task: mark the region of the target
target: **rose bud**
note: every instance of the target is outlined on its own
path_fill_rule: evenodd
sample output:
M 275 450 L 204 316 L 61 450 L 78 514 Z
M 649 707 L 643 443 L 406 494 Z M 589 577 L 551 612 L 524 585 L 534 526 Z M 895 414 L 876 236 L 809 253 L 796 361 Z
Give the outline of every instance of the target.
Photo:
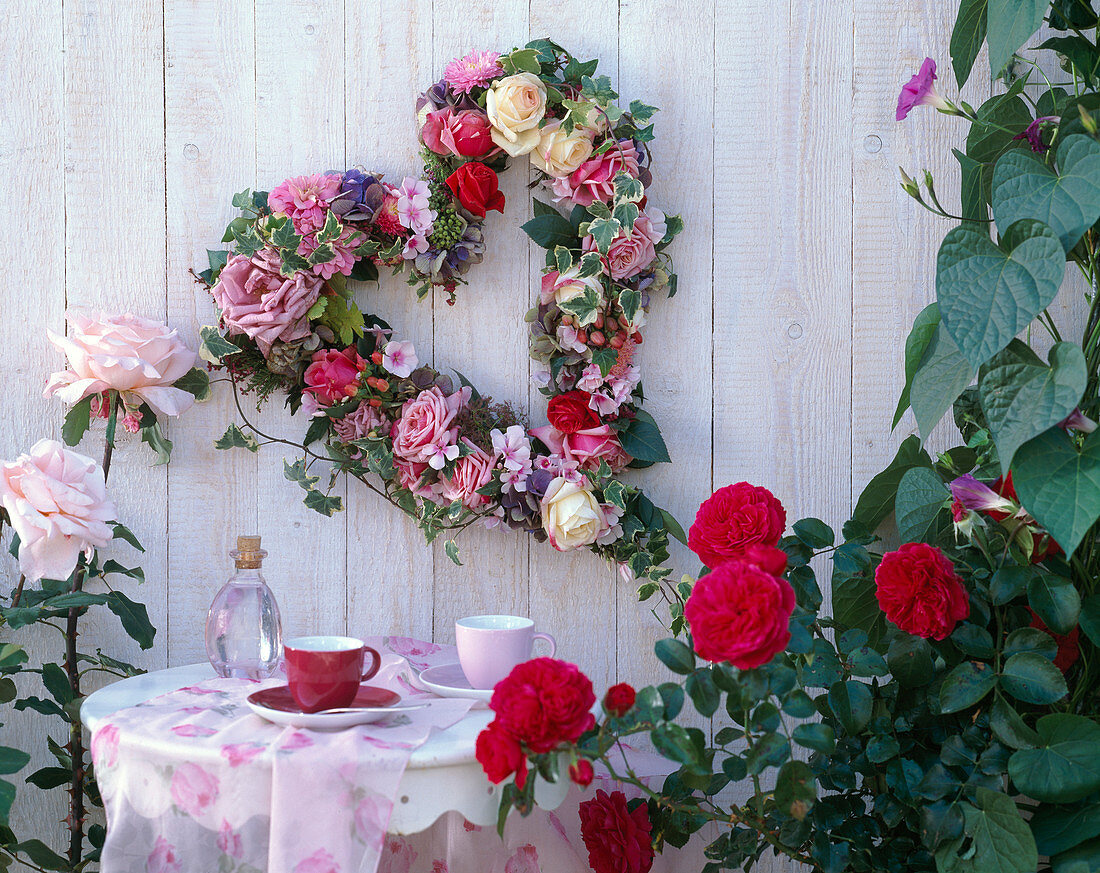
M 570 779 L 576 784 L 582 787 L 586 787 L 591 784 L 594 778 L 594 770 L 591 762 L 585 759 L 581 759 L 570 766 L 569 771 Z
M 636 695 L 635 689 L 627 683 L 619 683 L 608 689 L 603 702 L 604 709 L 613 717 L 622 717 L 635 705 Z

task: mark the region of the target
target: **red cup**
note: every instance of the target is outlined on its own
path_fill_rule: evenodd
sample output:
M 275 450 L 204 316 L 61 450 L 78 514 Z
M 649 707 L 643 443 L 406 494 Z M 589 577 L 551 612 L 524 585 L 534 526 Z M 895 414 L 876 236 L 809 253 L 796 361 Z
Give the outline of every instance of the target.
M 361 682 L 373 677 L 378 671 L 381 658 L 377 651 L 355 638 L 332 636 L 297 637 L 284 643 L 285 666 L 291 695 L 303 712 L 312 713 L 334 708 L 347 707 L 354 701 Z M 371 664 L 364 670 L 364 659 L 369 655 Z

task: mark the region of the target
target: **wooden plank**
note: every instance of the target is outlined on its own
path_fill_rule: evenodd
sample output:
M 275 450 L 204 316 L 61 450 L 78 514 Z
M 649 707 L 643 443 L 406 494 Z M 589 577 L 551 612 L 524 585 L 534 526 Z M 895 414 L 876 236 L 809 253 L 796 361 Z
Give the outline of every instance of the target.
M 715 27 L 739 16 L 716 15 L 713 6 L 696 7 L 690 16 L 683 15 L 681 5 L 671 0 L 659 3 L 622 0 L 619 7 L 621 28 L 618 88 L 625 104 L 636 98 L 661 109 L 655 117 L 654 180 L 647 193 L 652 204 L 670 214 L 681 213 L 686 231 L 670 249 L 679 278 L 679 292 L 673 300 L 653 299 L 639 356 L 647 407 L 661 427 L 673 464 L 654 466 L 635 477 L 654 501 L 677 517 L 686 528 L 701 500 L 710 494 L 712 478 L 712 373 L 707 363 L 712 329 L 717 330 L 718 316 L 712 317 L 712 269 L 713 222 L 728 213 L 711 188 L 719 176 L 715 165 L 713 109 L 715 102 Z M 669 634 L 644 604 L 639 604 L 632 586 L 618 582 L 618 679 L 646 685 L 661 676 L 653 653 L 652 642 Z M 684 569 L 694 568 L 698 562 L 685 548 L 673 542 L 672 566 Z M 669 59 L 678 59 L 675 75 L 668 75 Z M 740 33 L 729 41 L 744 41 Z
M 507 202 L 505 218 L 492 214 L 486 224 L 487 251 L 484 262 L 470 272 L 471 284 L 458 288 L 456 305 L 448 307 L 445 294 L 435 293 L 434 366 L 443 371 L 459 370 L 496 402 L 512 402 L 526 412 L 528 359 L 524 317 L 527 307 L 532 266 L 525 238 L 518 227 L 530 214 L 527 161 L 521 157 L 500 180 Z M 526 614 L 528 607 L 527 537 L 499 530 L 487 531 L 474 526 L 463 532 L 459 540 L 464 565 L 456 568 L 444 554 L 442 537 L 435 548 L 434 634 L 438 640 L 454 642 L 454 619 L 470 614 L 489 613 Z M 422 87 L 440 77 L 447 62 L 476 48 L 506 51 L 529 40 L 529 9 L 526 0 L 505 0 L 492 4 L 467 5 L 438 3 L 434 6 L 434 68 L 425 71 Z
M 530 543 L 530 615 L 539 627 L 555 635 L 560 658 L 577 663 L 591 679 L 599 694 L 615 681 L 617 650 L 612 641 L 617 639 L 616 596 L 621 585 L 629 597 L 633 595 L 630 586 L 620 580 L 618 573 L 602 559 L 588 552 L 559 553 L 546 543 Z M 531 38 L 549 37 L 582 60 L 599 58 L 598 74 L 605 74 L 617 82 L 619 37 L 617 0 L 571 0 L 551 6 L 532 5 Z M 531 270 L 529 306 L 537 306 L 544 250 L 529 242 Z M 532 423 L 537 426 L 545 423 L 546 398 L 531 384 L 529 391 Z M 541 187 L 533 190 L 534 197 L 551 203 L 550 193 Z M 585 620 L 579 620 L 578 605 L 584 603 Z
M 398 184 L 405 175 L 419 176 L 421 167 L 414 111 L 416 96 L 434 77 L 430 5 L 405 0 L 385 5 L 353 3 L 345 7 L 347 69 L 360 72 L 346 79 L 346 151 L 348 163 L 385 174 L 388 180 Z M 347 602 L 349 632 L 360 636 L 389 633 L 430 639 L 433 631 L 434 555 L 414 521 L 352 479 L 348 485 L 347 542 L 348 581 Z M 432 359 L 432 300 L 418 301 L 403 280 L 384 273 L 380 284 L 364 285 L 357 295 L 362 311 L 377 314 L 393 326 L 396 338 L 413 340 L 422 361 Z
M 42 437 L 59 438 L 63 411 L 58 403 L 41 398 L 42 387 L 61 362 L 46 339 L 45 328 L 61 328 L 65 303 L 65 241 L 62 205 L 65 200 L 65 139 L 63 131 L 64 38 L 61 0 L 14 9 L 5 20 L 6 49 L 0 57 L 0 88 L 11 98 L 0 121 L 0 170 L 7 179 L 35 181 L 20 187 L 23 196 L 0 214 L 0 231 L 7 240 L 34 240 L 33 245 L 11 246 L 8 256 L 12 277 L 35 277 L 28 286 L 15 285 L 4 296 L 4 316 L 0 321 L 0 370 L 10 379 L 0 426 L 0 459 L 12 460 Z M 37 837 L 59 847 L 67 797 L 59 792 L 44 793 L 34 787 L 19 785 L 11 826 L 20 839 Z M 3 715 L 5 742 L 33 754 L 27 774 L 53 760 L 45 747 L 48 730 L 64 740 L 61 723 L 31 711 L 20 713 L 7 706 Z M 51 631 L 27 628 L 16 634 L 4 634 L 25 647 L 33 662 L 59 660 L 58 637 Z M 7 553 L 11 531 L 6 527 L 0 540 L 0 588 L 6 597 L 19 581 L 18 565 Z M 19 681 L 20 692 L 41 695 L 41 682 L 29 675 Z
M 256 184 L 267 191 L 291 176 L 343 169 L 345 162 L 344 82 L 345 76 L 343 0 L 268 0 L 256 4 Z M 260 508 L 259 531 L 269 548 L 264 571 L 280 602 L 285 637 L 319 633 L 344 633 L 346 628 L 346 514 L 326 519 L 301 504 L 301 491 L 284 477 L 281 458 L 295 459 L 275 446 L 263 450 L 257 473 L 257 501 Z M 309 423 L 303 413 L 292 418 L 276 399 L 258 416 L 264 431 L 273 435 L 288 434 L 300 439 Z
M 219 249 L 223 228 L 238 212 L 229 202 L 232 193 L 255 185 L 255 131 L 254 12 L 250 3 L 212 6 L 202 0 L 167 0 L 165 7 L 165 144 L 169 319 L 190 342 L 197 342 L 200 327 L 217 323 L 212 297 L 188 272 L 205 268 L 208 249 Z M 251 534 L 258 529 L 256 486 L 257 456 L 243 450 L 217 451 L 213 444 L 237 415 L 228 384 L 215 385 L 212 398 L 188 411 L 184 425 L 174 429 L 175 449 L 169 471 L 169 568 L 174 583 L 169 590 L 169 652 L 172 665 L 205 661 L 204 620 L 210 601 L 233 569 L 228 554 L 238 534 Z M 261 459 L 270 469 L 278 461 L 270 452 Z M 267 543 L 273 554 L 281 551 L 275 543 Z M 290 594 L 278 589 L 277 597 Z

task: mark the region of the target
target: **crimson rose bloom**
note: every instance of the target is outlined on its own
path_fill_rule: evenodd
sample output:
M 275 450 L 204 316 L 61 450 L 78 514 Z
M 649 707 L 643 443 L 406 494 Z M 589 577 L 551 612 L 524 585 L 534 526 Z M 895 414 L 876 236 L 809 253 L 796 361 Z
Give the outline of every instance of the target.
M 549 422 L 562 434 L 571 435 L 584 430 L 598 427 L 602 424 L 597 413 L 588 406 L 591 396 L 588 392 L 577 389 L 554 396 L 549 402 L 547 413 Z
M 905 543 L 898 550 L 885 554 L 875 574 L 876 594 L 880 606 L 888 619 L 905 632 L 928 639 L 944 640 L 952 632 L 957 623 L 969 616 L 969 596 L 952 563 L 937 548 L 924 543 Z
M 788 582 L 745 560 L 734 560 L 721 565 L 697 582 L 684 608 L 684 615 L 691 629 L 695 650 L 704 659 L 715 662 L 728 661 L 740 669 L 751 669 L 768 662 L 785 647 L 790 638 L 789 623 L 795 604 L 795 593 Z
M 604 698 L 603 705 L 606 711 L 613 716 L 621 717 L 632 709 L 636 700 L 636 693 L 634 688 L 626 683 L 619 683 L 609 688 Z
M 594 780 L 594 769 L 590 761 L 584 759 L 580 759 L 570 766 L 569 771 L 570 779 L 576 784 L 582 787 L 587 787 Z
M 742 481 L 719 489 L 701 505 L 689 533 L 688 546 L 697 554 L 704 564 L 712 569 L 732 558 L 741 556 L 749 546 L 756 544 L 775 546 L 781 537 L 786 524 L 786 513 L 782 505 L 769 490 Z
M 517 665 L 508 676 L 496 685 L 490 703 L 501 727 L 536 754 L 547 753 L 562 743 L 572 743 L 595 724 L 595 718 L 590 711 L 596 700 L 591 681 L 575 665 L 549 658 L 538 658 Z
M 516 785 L 521 789 L 525 786 L 527 774 L 527 760 L 517 740 L 500 726 L 499 721 L 495 720 L 477 736 L 475 750 L 476 759 L 482 766 L 488 778 L 494 783 L 500 783 L 516 772 Z
M 472 161 L 462 165 L 446 179 L 446 183 L 458 199 L 464 208 L 477 217 L 484 218 L 488 209 L 503 212 L 506 197 L 499 191 L 499 181 L 496 173 L 485 165 L 476 161 Z
M 580 804 L 581 834 L 588 853 L 588 862 L 594 873 L 648 873 L 652 866 L 654 857 L 651 834 L 651 825 L 645 804 L 641 803 L 632 811 L 628 810 L 625 794 L 618 790 L 610 794 L 598 789 L 595 797 Z

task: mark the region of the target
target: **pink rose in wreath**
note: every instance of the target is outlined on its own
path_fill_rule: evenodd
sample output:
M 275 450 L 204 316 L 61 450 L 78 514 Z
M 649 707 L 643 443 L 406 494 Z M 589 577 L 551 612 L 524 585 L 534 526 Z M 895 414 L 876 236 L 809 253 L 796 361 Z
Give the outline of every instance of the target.
M 211 292 L 218 307 L 228 335 L 246 335 L 255 341 L 266 357 L 276 340 L 290 342 L 310 336 L 311 330 L 306 315 L 318 298 L 324 281 L 319 276 L 300 270 L 290 277 L 280 275 L 281 257 L 275 249 L 265 248 L 256 253 L 251 259 L 241 254 L 234 255 L 223 268 Z
M 607 424 L 585 429 L 563 436 L 563 446 L 566 456 L 578 462 L 582 470 L 597 470 L 601 461 L 606 461 L 614 473 L 620 471 L 630 463 L 632 458 L 623 448 L 616 432 Z
M 637 150 L 631 141 L 623 140 L 603 154 L 588 160 L 569 176 L 555 179 L 551 186 L 558 200 L 567 199 L 578 205 L 589 206 L 596 201 L 608 202 L 614 196 L 614 178 L 620 172 L 626 172 L 629 176 L 638 177 L 639 170 Z
M 433 483 L 429 481 L 422 484 L 423 475 L 429 468 L 428 463 L 412 462 L 400 457 L 395 454 L 394 465 L 398 474 L 398 480 L 400 487 L 410 491 L 416 496 L 434 502 L 438 502 L 438 493 L 432 488 Z
M 147 858 L 145 868 L 146 873 L 180 873 L 182 868 L 180 859 L 176 853 L 176 848 L 166 840 L 165 836 L 158 836 L 153 849 Z
M 201 816 L 217 799 L 219 792 L 217 779 L 195 764 L 188 762 L 178 766 L 173 774 L 170 786 L 170 794 L 175 804 L 185 813 L 194 818 Z
M 491 135 L 491 126 L 485 113 L 474 110 L 465 110 L 457 112 L 447 106 L 446 108 L 428 113 L 421 134 L 422 140 L 429 150 L 437 154 L 464 157 L 482 157 L 497 148 L 493 142 Z
M 641 213 L 636 220 L 629 236 L 622 230 L 613 240 L 607 254 L 609 274 L 615 279 L 627 279 L 637 275 L 647 268 L 656 257 L 655 242 L 653 238 L 656 234 L 652 220 L 645 213 Z M 597 250 L 594 238 L 590 235 L 585 237 L 582 246 L 584 251 L 588 252 Z M 656 242 L 664 237 L 663 232 Z
M 342 188 L 342 174 L 313 174 L 288 179 L 271 191 L 268 196 L 268 204 L 273 212 L 287 215 L 292 219 L 296 231 L 300 234 L 320 229 L 325 223 L 330 202 L 338 197 Z
M 489 483 L 492 477 L 496 461 L 495 456 L 491 456 L 464 437 L 463 442 L 472 452 L 456 462 L 452 478 L 440 477 L 440 495 L 447 503 L 457 500 L 470 509 L 475 510 L 490 502 L 490 498 L 477 492 Z
M 359 356 L 354 346 L 348 346 L 345 350 L 325 349 L 319 350 L 312 355 L 311 363 L 304 372 L 305 390 L 315 400 L 319 407 L 326 407 L 343 402 L 356 394 L 359 388 L 359 376 L 367 368 L 367 362 Z
M 394 422 L 391 432 L 394 456 L 416 463 L 428 463 L 437 453 L 438 449 L 455 444 L 458 429 L 451 427 L 456 416 L 466 404 L 470 396 L 470 388 L 463 388 L 448 396 L 437 386 L 432 386 L 404 404 L 400 418 Z

